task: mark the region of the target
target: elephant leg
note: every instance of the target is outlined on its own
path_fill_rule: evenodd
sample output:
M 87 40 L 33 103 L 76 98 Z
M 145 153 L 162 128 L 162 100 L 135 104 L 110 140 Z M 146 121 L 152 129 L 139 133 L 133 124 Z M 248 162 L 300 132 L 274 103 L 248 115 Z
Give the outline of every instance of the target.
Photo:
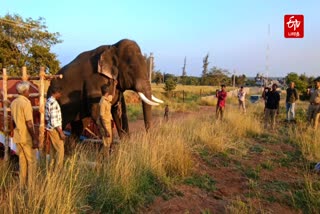
M 65 150 L 66 154 L 70 155 L 75 149 L 76 145 L 80 138 L 81 133 L 82 135 L 83 128 L 82 121 L 80 120 L 76 121 L 72 121 L 71 124 L 71 134 L 67 139 L 67 140 L 65 144 Z
M 115 105 L 112 108 L 112 113 L 113 119 L 115 123 L 119 137 L 122 138 L 126 135 L 130 134 L 129 133 L 128 122 L 126 111 L 125 99 L 124 98 L 122 93 L 120 96 L 119 102 Z
M 116 106 L 115 105 L 112 109 L 111 113 L 112 113 L 113 120 L 115 124 L 117 130 L 118 136 L 119 136 L 121 140 L 122 139 L 126 133 L 122 128 L 122 121 L 118 113 L 118 107 Z

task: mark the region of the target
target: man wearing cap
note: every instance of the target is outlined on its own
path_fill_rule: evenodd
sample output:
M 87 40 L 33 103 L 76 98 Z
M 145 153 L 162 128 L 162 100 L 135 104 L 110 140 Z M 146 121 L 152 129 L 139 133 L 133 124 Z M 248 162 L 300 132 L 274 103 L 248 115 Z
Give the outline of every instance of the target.
M 33 120 L 33 111 L 31 103 L 29 99 L 29 88 L 30 86 L 28 82 L 19 82 L 16 87 L 19 95 L 11 104 L 11 114 L 14 124 L 14 131 L 13 140 L 17 146 L 17 151 L 19 158 L 19 172 L 20 186 L 23 187 L 28 183 L 29 188 L 32 183 L 35 178 L 36 164 L 36 150 L 39 144 L 38 139 L 35 135 Z
M 316 86 L 315 84 L 315 88 L 316 88 L 311 95 L 310 100 L 310 104 L 308 108 L 307 117 L 307 121 L 316 129 L 318 125 L 320 114 L 320 78 L 319 78 L 315 80 Z

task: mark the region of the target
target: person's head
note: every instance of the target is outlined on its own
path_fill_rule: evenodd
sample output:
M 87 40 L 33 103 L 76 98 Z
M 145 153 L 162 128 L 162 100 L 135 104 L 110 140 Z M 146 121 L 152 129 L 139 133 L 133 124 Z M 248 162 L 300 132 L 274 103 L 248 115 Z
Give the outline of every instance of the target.
M 102 85 L 101 90 L 102 95 L 106 97 L 110 102 L 112 101 L 113 97 L 110 93 L 109 95 L 109 86 L 107 84 L 103 84 L 105 85 Z
M 275 91 L 277 88 L 278 87 L 277 84 L 273 84 L 272 86 L 272 90 Z
M 16 87 L 18 94 L 23 95 L 23 96 L 28 97 L 29 96 L 29 92 L 30 84 L 27 82 L 24 81 L 19 83 L 16 86 Z
M 58 100 L 58 98 L 59 100 L 62 94 L 62 88 L 58 86 L 54 86 L 52 87 L 51 88 L 51 92 L 53 97 Z
M 318 90 L 320 87 L 320 78 L 319 78 L 315 80 L 315 86 Z
M 224 91 L 226 87 L 223 83 L 221 86 L 221 90 L 223 90 Z
M 294 88 L 295 87 L 295 83 L 294 82 L 290 82 L 290 88 Z
M 106 84 L 105 84 L 101 86 L 101 92 L 104 97 L 109 91 L 109 86 Z
M 243 90 L 243 86 L 242 87 L 241 85 L 240 90 Z

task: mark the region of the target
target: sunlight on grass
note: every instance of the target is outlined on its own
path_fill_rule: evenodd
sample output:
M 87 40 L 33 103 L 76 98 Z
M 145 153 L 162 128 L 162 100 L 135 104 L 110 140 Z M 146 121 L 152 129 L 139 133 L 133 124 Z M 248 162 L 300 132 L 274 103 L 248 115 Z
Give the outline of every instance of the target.
M 320 136 L 320 132 L 315 130 L 310 127 L 306 127 L 306 125 L 301 125 L 296 127 L 289 130 L 289 137 L 293 142 L 298 144 L 300 147 L 302 154 L 305 159 L 309 161 L 318 162 L 320 159 L 320 141 L 319 143 Z

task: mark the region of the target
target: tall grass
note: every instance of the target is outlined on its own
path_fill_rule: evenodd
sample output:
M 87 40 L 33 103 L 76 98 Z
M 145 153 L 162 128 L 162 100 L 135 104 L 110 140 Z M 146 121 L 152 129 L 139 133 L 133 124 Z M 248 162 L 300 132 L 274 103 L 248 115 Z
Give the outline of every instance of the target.
M 115 145 L 114 151 L 109 158 L 102 159 L 98 150 L 88 145 L 79 145 L 73 155 L 67 157 L 63 169 L 58 173 L 42 167 L 38 172 L 34 186 L 26 191 L 20 189 L 18 185 L 18 179 L 11 176 L 10 170 L 5 170 L 7 166 L 1 165 L 0 178 L 1 185 L 0 212 L 7 213 L 106 213 L 114 212 L 121 213 L 131 213 L 138 212 L 141 207 L 153 201 L 156 196 L 170 190 L 175 184 L 191 174 L 196 160 L 194 156 L 198 151 L 199 147 L 210 150 L 214 153 L 231 150 L 241 150 L 241 143 L 239 138 L 261 133 L 259 120 L 250 114 L 240 114 L 238 110 L 229 108 L 226 113 L 225 119 L 221 121 L 216 120 L 213 112 L 192 115 L 178 120 L 169 120 L 169 122 L 162 122 L 147 133 L 134 133 L 128 138 Z
M 290 129 L 289 130 L 288 135 L 290 140 L 294 143 L 295 143 L 299 146 L 303 156 L 305 159 L 311 162 L 318 162 L 320 159 L 320 145 L 319 141 L 320 137 L 320 133 L 319 131 L 307 126 L 304 122 L 303 124 L 297 126 Z

